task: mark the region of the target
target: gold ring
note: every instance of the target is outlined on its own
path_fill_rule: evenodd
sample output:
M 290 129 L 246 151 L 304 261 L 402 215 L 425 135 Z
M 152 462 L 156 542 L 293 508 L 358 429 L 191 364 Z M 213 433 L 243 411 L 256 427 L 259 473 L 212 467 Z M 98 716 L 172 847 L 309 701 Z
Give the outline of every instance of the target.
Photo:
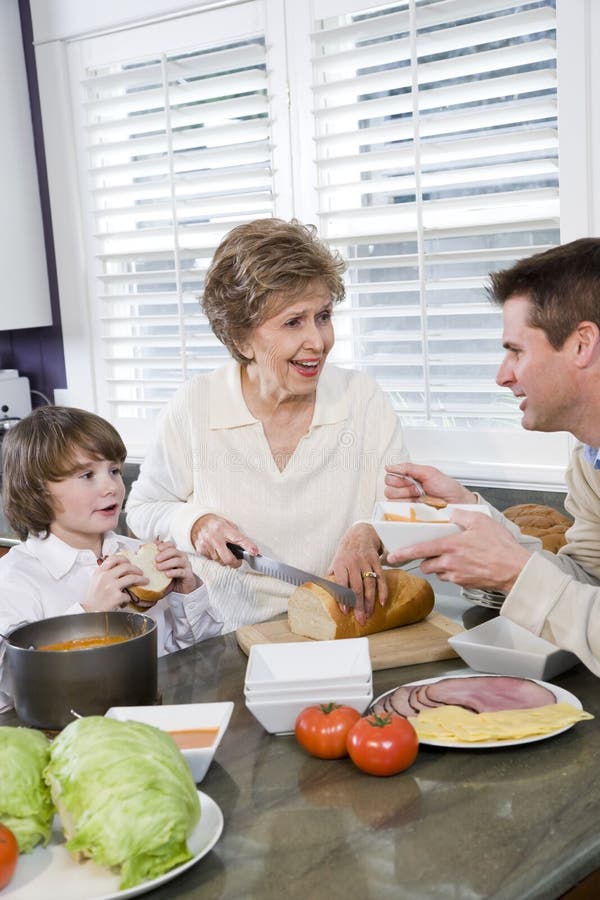
M 365 572 L 361 572 L 361 578 L 364 579 L 369 578 L 373 578 L 377 579 L 378 577 L 377 573 L 373 571 L 367 571 Z

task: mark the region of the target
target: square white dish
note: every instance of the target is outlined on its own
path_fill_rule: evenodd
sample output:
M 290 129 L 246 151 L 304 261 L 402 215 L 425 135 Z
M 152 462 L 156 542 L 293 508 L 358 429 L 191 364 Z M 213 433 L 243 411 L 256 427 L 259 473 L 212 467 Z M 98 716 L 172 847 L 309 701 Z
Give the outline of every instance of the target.
M 321 686 L 324 681 L 333 689 L 335 685 L 344 685 L 348 682 L 368 682 L 373 677 L 367 637 L 333 641 L 305 641 L 294 643 L 270 644 L 256 644 L 251 647 L 246 671 L 245 689 L 260 688 L 267 689 L 273 686 L 295 690 Z
M 559 648 L 501 615 L 471 629 L 448 639 L 448 642 L 453 648 L 472 669 L 483 672 L 547 680 L 570 668 L 579 661 L 575 655 Z
M 340 696 L 336 699 L 326 692 L 319 697 L 291 699 L 284 697 L 280 699 L 268 701 L 257 701 L 246 698 L 246 705 L 248 709 L 268 733 L 288 733 L 294 731 L 296 719 L 300 712 L 308 706 L 331 702 L 351 706 L 361 713 L 365 711 L 371 703 L 373 696 L 372 685 L 366 691 L 356 694 L 348 691 L 345 695 L 340 692 Z
M 484 504 L 449 504 L 440 510 L 419 502 L 384 501 L 376 503 L 370 521 L 387 551 L 393 551 L 419 543 L 444 537 L 457 533 L 461 530 L 459 526 L 449 521 L 449 514 L 454 510 L 459 509 L 484 515 L 491 516 L 488 506 Z M 405 518 L 409 521 L 385 520 L 385 515 L 397 515 Z
M 295 699 L 299 697 L 305 697 L 309 699 L 326 693 L 334 699 L 341 693 L 362 693 L 372 688 L 372 677 L 358 681 L 354 679 L 334 682 L 330 681 L 316 682 L 303 686 L 289 685 L 284 683 L 278 684 L 274 683 L 270 686 L 262 687 L 245 686 L 244 693 L 247 699 L 254 700 L 276 700 L 282 698 Z
M 210 746 L 187 749 L 181 751 L 188 764 L 195 782 L 199 783 L 203 779 L 229 723 L 234 706 L 233 702 L 206 703 L 121 707 L 112 707 L 106 712 L 105 716 L 121 721 L 136 721 L 155 726 L 167 732 L 189 731 L 199 729 L 217 729 L 216 736 Z

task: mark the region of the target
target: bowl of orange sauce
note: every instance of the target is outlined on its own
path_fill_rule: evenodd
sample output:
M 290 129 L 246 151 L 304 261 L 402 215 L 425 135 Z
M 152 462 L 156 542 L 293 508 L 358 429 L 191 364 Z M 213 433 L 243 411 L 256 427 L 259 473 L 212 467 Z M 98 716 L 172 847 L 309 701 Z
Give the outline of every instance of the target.
M 207 771 L 229 723 L 234 706 L 233 702 L 201 703 L 164 705 L 151 706 L 113 707 L 106 712 L 106 716 L 121 721 L 136 721 L 151 725 L 169 733 L 181 751 L 188 764 L 195 782 L 201 782 Z

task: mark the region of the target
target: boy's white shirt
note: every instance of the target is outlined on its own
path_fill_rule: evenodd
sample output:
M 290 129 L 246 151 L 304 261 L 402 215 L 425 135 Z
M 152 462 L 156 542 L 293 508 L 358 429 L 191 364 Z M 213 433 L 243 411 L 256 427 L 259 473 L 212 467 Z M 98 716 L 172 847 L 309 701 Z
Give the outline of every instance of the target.
M 51 533 L 46 539 L 30 537 L 24 542 L 13 547 L 0 561 L 0 633 L 5 635 L 20 625 L 55 616 L 86 612 L 78 601 L 86 596 L 91 576 L 99 564 L 92 550 L 80 550 L 69 545 Z M 218 635 L 223 627 L 216 610 L 211 606 L 208 588 L 203 584 L 188 596 L 172 592 L 152 607 L 142 611 L 157 622 L 158 656 L 193 645 L 201 640 Z M 5 661 L 5 642 L 0 639 L 0 713 L 12 707 L 10 678 Z M 102 556 L 114 554 L 125 548 L 137 548 L 141 541 L 108 531 L 103 538 Z

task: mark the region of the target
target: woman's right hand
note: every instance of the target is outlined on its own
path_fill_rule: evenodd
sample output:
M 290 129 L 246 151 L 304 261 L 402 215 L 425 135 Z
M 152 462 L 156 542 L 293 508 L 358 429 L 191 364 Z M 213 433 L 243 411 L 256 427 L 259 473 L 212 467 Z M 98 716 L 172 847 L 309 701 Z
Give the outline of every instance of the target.
M 100 612 L 116 610 L 130 601 L 130 596 L 127 592 L 127 588 L 136 585 L 148 584 L 149 580 L 138 567 L 122 556 L 115 554 L 106 557 L 92 574 L 86 594 L 81 604 L 86 612 Z
M 227 547 L 227 542 L 239 545 L 253 555 L 257 555 L 259 551 L 257 545 L 242 533 L 235 524 L 226 519 L 214 514 L 207 514 L 196 520 L 191 531 L 191 541 L 197 553 L 223 565 L 238 568 L 242 564 Z

